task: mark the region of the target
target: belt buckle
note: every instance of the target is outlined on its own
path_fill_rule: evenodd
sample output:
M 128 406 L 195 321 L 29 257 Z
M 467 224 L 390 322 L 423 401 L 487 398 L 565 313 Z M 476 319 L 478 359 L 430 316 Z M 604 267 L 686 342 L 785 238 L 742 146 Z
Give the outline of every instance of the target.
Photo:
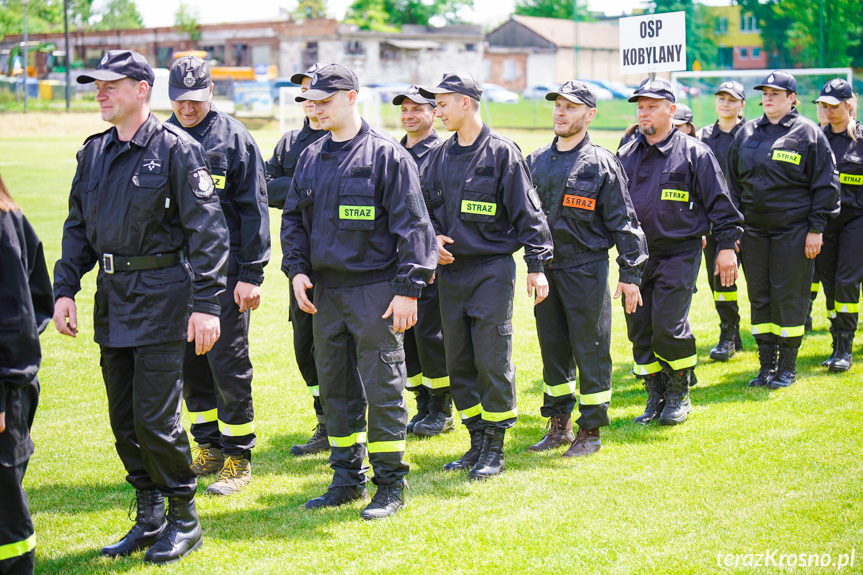
M 102 258 L 103 267 L 103 271 L 108 274 L 114 274 L 115 271 L 114 266 L 113 254 L 104 254 Z

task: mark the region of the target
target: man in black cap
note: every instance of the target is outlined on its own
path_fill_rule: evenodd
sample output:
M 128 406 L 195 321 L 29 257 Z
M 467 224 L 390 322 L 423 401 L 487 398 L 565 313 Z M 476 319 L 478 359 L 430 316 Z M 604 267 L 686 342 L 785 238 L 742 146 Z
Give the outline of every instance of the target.
M 738 304 L 738 295 L 736 282 L 729 286 L 722 286 L 719 277 L 712 273 L 718 250 L 716 235 L 711 233 L 706 236 L 704 251 L 705 266 L 708 272 L 708 279 L 715 304 L 715 308 L 720 319 L 720 337 L 717 345 L 708 352 L 712 360 L 727 361 L 743 348 L 739 330 L 740 318 Z M 735 81 L 725 81 L 720 84 L 716 91 L 715 106 L 718 118 L 713 125 L 702 127 L 696 136 L 712 150 L 724 174 L 727 169 L 728 150 L 743 121 L 743 111 L 745 107 L 745 93 L 743 85 Z M 739 241 L 737 248 L 739 254 Z
M 637 102 L 639 124 L 643 134 L 617 152 L 630 181 L 630 195 L 648 244 L 649 257 L 641 283 L 642 306 L 626 316 L 629 339 L 632 343 L 636 377 L 644 379 L 648 397 L 646 410 L 634 421 L 646 424 L 658 418 L 664 426 L 685 422 L 691 407 L 688 388 L 695 383 L 694 369 L 697 361 L 695 338 L 690 328 L 688 315 L 700 265 L 702 237 L 712 229 L 717 239 L 719 251 L 712 273 L 719 276 L 722 285 L 731 285 L 737 277 L 737 264 L 734 246 L 741 233 L 741 216 L 732 202 L 722 173 L 714 155 L 707 146 L 675 129 L 672 120 L 676 110 L 676 100 L 671 85 L 666 80 L 658 79 L 642 84 L 629 102 Z
M 168 122 L 183 129 L 204 148 L 209 161 L 217 194 L 227 221 L 230 249 L 227 273 L 227 289 L 219 296 L 221 337 L 206 355 L 196 355 L 193 344 L 187 345 L 184 367 L 184 398 L 192 421 L 191 432 L 197 444 L 193 451 L 192 471 L 199 477 L 219 473 L 217 480 L 205 490 L 210 495 L 230 495 L 239 491 L 251 480 L 251 451 L 255 443 L 255 431 L 252 392 L 252 366 L 249 356 L 248 331 L 251 311 L 259 307 L 264 272 L 270 253 L 269 219 L 263 163 L 260 151 L 251 136 L 242 124 L 212 106 L 213 85 L 209 68 L 205 61 L 195 56 L 184 56 L 174 61 L 169 74 L 169 95 L 174 113 Z
M 149 111 L 148 102 L 154 76 L 145 58 L 132 50 L 107 51 L 96 71 L 78 77 L 80 84 L 95 81 L 102 119 L 115 127 L 87 139 L 77 155 L 78 164 L 70 195 L 70 209 L 64 227 L 61 258 L 54 267 L 55 325 L 62 335 L 77 336 L 77 309 L 74 301 L 83 275 L 100 263 L 94 311 L 95 341 L 101 345 L 101 365 L 108 398 L 109 415 L 119 455 L 127 471 L 127 479 L 136 489 L 137 514 L 134 526 L 122 540 L 101 550 L 103 555 L 118 557 L 146 548 L 145 562 L 168 562 L 178 560 L 200 546 L 202 534 L 195 506 L 196 479 L 190 468 L 190 445 L 180 420 L 186 340 L 195 342 L 196 354 L 206 354 L 219 338 L 220 294 L 224 291 L 228 248 L 228 232 L 203 149 L 176 126 L 162 123 Z M 163 497 L 168 497 L 167 522 Z
M 406 356 L 407 382 L 406 389 L 415 393 L 418 413 L 408 422 L 407 432 L 423 436 L 435 436 L 454 429 L 452 402 L 446 368 L 446 359 L 442 331 L 439 294 L 437 283 L 431 283 L 423 291 L 418 304 L 418 317 L 416 326 L 405 333 L 404 343 Z M 400 106 L 400 121 L 406 134 L 399 143 L 407 149 L 421 173 L 428 159 L 430 150 L 440 145 L 441 141 L 434 129 L 434 100 L 422 96 L 417 86 L 413 85 L 406 91 L 393 97 L 393 105 Z
M 309 90 L 297 97 L 298 101 L 313 100 L 323 129 L 330 133 L 307 148 L 301 155 L 286 200 L 282 223 L 283 270 L 290 278 L 301 311 L 314 315 L 314 339 L 321 396 L 331 448 L 330 463 L 334 471 L 333 481 L 326 493 L 305 503 L 308 508 L 338 506 L 366 497 L 366 468 L 363 463 L 367 450 L 378 490 L 362 514 L 363 519 L 383 518 L 401 509 L 408 466 L 404 461 L 407 412 L 403 395 L 405 380 L 403 333 L 417 322 L 417 300 L 434 273 L 435 249 L 434 236 L 420 191 L 416 166 L 405 150 L 391 137 L 370 128 L 359 116 L 357 105 L 358 80 L 352 71 L 339 64 L 321 67 L 312 78 Z M 314 304 L 306 294 L 314 287 Z
M 539 304 L 549 293 L 543 266 L 552 257 L 552 240 L 539 198 L 532 185 L 529 170 L 517 145 L 495 133 L 482 123 L 479 112 L 482 89 L 470 74 L 447 73 L 437 87 L 419 89 L 422 96 L 435 99 L 436 113 L 447 129 L 457 134 L 431 152 L 421 183 L 437 237 L 441 307 L 448 370 L 454 402 L 470 435 L 470 447 L 461 458 L 446 465 L 445 470 L 470 470 L 469 477 L 480 480 L 505 471 L 503 448 L 506 430 L 516 423 L 515 367 L 512 362 L 512 313 L 515 284 L 515 264 L 512 254 L 523 247 L 527 269 L 527 291 Z
M 290 290 L 289 317 L 292 325 L 294 354 L 300 373 L 313 400 L 313 408 L 315 412 L 317 423 L 313 433 L 306 443 L 292 446 L 289 453 L 297 456 L 311 454 L 329 450 L 328 438 L 325 418 L 321 403 L 313 336 L 312 315 L 301 312 L 292 290 Z M 314 101 L 305 100 L 301 103 L 305 117 L 302 128 L 286 132 L 277 143 L 272 157 L 265 164 L 269 206 L 280 210 L 284 208 L 285 198 L 290 187 L 300 154 L 310 145 L 328 133 L 322 129 L 316 113 Z M 322 65 L 315 63 L 303 73 L 294 74 L 291 78 L 292 82 L 301 86 L 301 92 L 308 91 L 312 77 Z M 310 292 L 308 296 L 311 300 L 313 296 Z
M 596 115 L 596 96 L 584 82 L 570 81 L 545 97 L 554 103 L 553 119 L 554 141 L 529 155 L 527 163 L 548 220 L 554 244 L 554 261 L 545 266 L 550 295 L 535 307 L 536 324 L 543 362 L 543 417 L 549 418 L 548 433 L 529 451 L 540 452 L 566 445 L 570 447 L 563 455 L 569 457 L 587 456 L 601 449 L 600 428 L 609 425 L 608 408 L 612 393 L 611 326 L 611 301 L 608 285 L 609 270 L 608 251 L 615 243 L 618 249 L 619 281 L 614 299 L 623 295 L 627 313 L 633 313 L 641 301 L 639 290 L 643 266 L 648 257 L 646 243 L 629 196 L 627 179 L 619 162 L 613 154 L 590 140 L 587 129 Z M 578 434 L 573 436 L 571 416 L 577 400 L 579 405 Z

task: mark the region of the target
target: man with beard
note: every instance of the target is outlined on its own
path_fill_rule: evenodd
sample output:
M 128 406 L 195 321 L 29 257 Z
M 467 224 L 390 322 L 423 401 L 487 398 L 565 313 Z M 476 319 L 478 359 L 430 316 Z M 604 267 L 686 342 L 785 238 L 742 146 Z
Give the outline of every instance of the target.
M 612 392 L 611 329 L 611 301 L 608 286 L 609 265 L 608 250 L 616 243 L 618 251 L 619 281 L 614 299 L 624 296 L 625 311 L 631 315 L 641 303 L 639 288 L 644 263 L 648 258 L 646 240 L 640 228 L 627 190 L 628 182 L 619 161 L 612 153 L 591 141 L 586 130 L 596 114 L 596 95 L 583 82 L 571 81 L 545 96 L 554 103 L 554 141 L 528 156 L 527 162 L 551 229 L 555 259 L 544 267 L 549 284 L 549 296 L 534 308 L 543 364 L 543 416 L 549 418 L 548 434 L 528 450 L 538 452 L 569 444 L 565 457 L 587 456 L 601 449 L 600 428 L 609 425 L 608 408 Z M 578 435 L 573 435 L 571 417 L 576 401 L 576 381 L 579 388 Z

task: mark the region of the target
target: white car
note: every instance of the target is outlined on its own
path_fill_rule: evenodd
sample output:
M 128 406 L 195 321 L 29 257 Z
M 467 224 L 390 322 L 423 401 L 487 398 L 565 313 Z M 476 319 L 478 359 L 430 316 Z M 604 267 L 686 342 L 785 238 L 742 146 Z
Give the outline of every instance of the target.
M 522 94 L 525 99 L 536 100 L 544 100 L 547 93 L 555 92 L 560 86 L 540 85 L 534 85 L 526 87 Z M 613 100 L 614 96 L 611 91 L 591 81 L 585 80 L 581 80 L 593 91 L 599 101 Z
M 482 87 L 483 91 L 482 96 L 483 99 L 489 102 L 510 103 L 519 103 L 519 95 L 515 92 L 506 89 L 499 85 L 491 83 L 485 83 Z

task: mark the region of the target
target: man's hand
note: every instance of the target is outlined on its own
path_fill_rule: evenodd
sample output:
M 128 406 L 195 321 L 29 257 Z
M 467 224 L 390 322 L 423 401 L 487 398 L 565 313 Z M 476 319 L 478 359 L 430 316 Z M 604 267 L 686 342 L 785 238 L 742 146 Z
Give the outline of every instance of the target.
M 293 277 L 292 283 L 295 297 L 300 308 L 303 311 L 310 314 L 316 314 L 317 310 L 308 297 L 306 291 L 314 287 L 307 275 L 303 274 L 298 274 Z
M 454 256 L 448 251 L 444 249 L 444 245 L 454 243 L 453 239 L 444 235 L 437 235 L 436 237 L 439 257 L 438 262 L 441 265 L 446 265 L 452 263 L 454 260 Z
M 387 320 L 392 314 L 393 320 L 393 331 L 397 333 L 402 333 L 414 326 L 417 320 L 417 300 L 409 297 L 397 295 L 394 297 L 382 318 Z
M 66 297 L 61 297 L 56 300 L 55 305 L 53 319 L 54 324 L 59 333 L 76 338 L 78 332 L 77 327 L 77 311 L 75 302 L 72 298 Z
M 5 430 L 5 412 L 0 412 L 0 433 L 3 433 Z
M 234 292 L 234 299 L 239 308 L 240 313 L 244 313 L 248 309 L 254 310 L 259 307 L 261 296 L 261 291 L 259 286 L 244 282 L 237 282 Z
M 618 300 L 623 293 L 624 299 L 624 309 L 627 314 L 632 314 L 636 311 L 638 306 L 643 306 L 643 301 L 640 292 L 639 286 L 631 283 L 624 283 L 620 282 L 613 297 Z
M 823 243 L 822 238 L 822 234 L 818 233 L 809 232 L 806 237 L 805 246 L 805 254 L 808 259 L 813 259 L 820 253 Z
M 187 332 L 187 342 L 195 341 L 195 351 L 197 355 L 203 355 L 209 351 L 220 337 L 220 322 L 219 317 L 199 312 L 193 312 L 190 317 Z
M 706 236 L 701 236 L 702 244 L 701 248 L 702 250 L 706 249 Z
M 723 287 L 730 287 L 734 284 L 738 276 L 737 257 L 734 249 L 725 249 L 718 252 L 715 264 L 714 275 L 720 275 L 720 282 Z
M 543 301 L 548 296 L 549 290 L 549 285 L 545 274 L 541 272 L 527 274 L 527 292 L 529 297 L 535 294 L 535 300 L 534 305 L 536 305 Z

